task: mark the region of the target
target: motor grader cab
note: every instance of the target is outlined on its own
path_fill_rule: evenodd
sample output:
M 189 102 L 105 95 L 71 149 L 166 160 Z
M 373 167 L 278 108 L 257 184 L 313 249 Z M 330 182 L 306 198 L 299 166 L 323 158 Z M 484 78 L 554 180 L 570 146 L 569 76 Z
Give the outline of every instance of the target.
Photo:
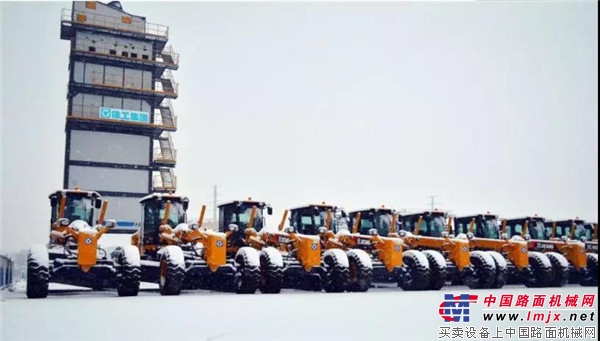
M 500 227 L 498 215 L 487 213 L 454 217 L 454 227 L 457 238 L 468 238 L 471 250 L 481 250 L 490 253 L 493 257 L 496 270 L 506 267 L 507 274 L 506 283 L 522 283 L 528 287 L 546 287 L 550 285 L 552 280 L 552 270 L 548 257 L 539 251 L 528 251 L 528 243 L 522 236 L 511 237 L 504 232 L 506 227 L 506 219 L 502 223 L 502 227 Z M 504 257 L 499 257 L 490 251 L 494 251 Z
M 281 290 L 283 282 L 283 262 L 281 254 L 277 249 L 267 243 L 266 236 L 263 232 L 266 226 L 266 220 L 264 214 L 265 209 L 268 215 L 272 215 L 272 207 L 268 204 L 264 202 L 252 200 L 251 197 L 246 200 L 238 200 L 225 203 L 218 206 L 219 212 L 219 223 L 218 230 L 227 235 L 227 252 L 229 256 L 233 258 L 238 257 L 242 249 L 249 248 L 253 248 L 259 251 L 260 273 L 260 280 L 258 287 L 262 293 L 270 294 L 279 293 Z
M 567 283 L 578 283 L 583 286 L 597 286 L 598 281 L 597 277 L 598 269 L 597 253 L 589 252 L 589 248 L 593 246 L 594 242 L 588 242 L 585 221 L 578 219 L 571 219 L 556 221 L 548 220 L 536 216 L 524 218 L 508 220 L 506 233 L 513 234 L 521 232 L 529 239 L 529 248 L 546 254 L 552 263 L 554 278 L 552 286 L 562 286 Z
M 47 298 L 50 282 L 91 288 L 95 290 L 116 288 L 119 296 L 136 296 L 139 289 L 139 255 L 136 248 L 125 246 L 117 249 L 110 255 L 98 243 L 103 234 L 111 232 L 116 226 L 116 220 L 104 220 L 108 203 L 97 192 L 80 190 L 77 186 L 74 190 L 67 189 L 55 191 L 49 195 L 51 209 L 50 218 L 50 233 L 48 245 L 35 245 L 29 249 L 27 261 L 27 298 Z
M 240 293 L 254 293 L 257 289 L 252 280 L 248 280 L 246 273 L 258 272 L 258 265 L 251 263 L 254 258 L 240 260 L 236 263 L 227 257 L 226 246 L 226 234 L 205 229 L 202 225 L 204 206 L 198 222 L 187 223 L 187 212 L 189 201 L 188 197 L 171 194 L 161 194 L 155 193 L 142 198 L 140 202 L 142 209 L 142 228 L 132 236 L 132 244 L 138 246 L 142 253 L 142 281 L 158 283 L 161 295 L 179 295 L 182 289 L 203 289 L 233 291 Z
M 421 250 L 426 256 L 430 264 L 431 278 L 429 285 L 431 289 L 439 290 L 449 281 L 454 284 L 463 284 L 468 286 L 472 289 L 483 288 L 500 288 L 504 286 L 506 278 L 506 266 L 501 266 L 505 263 L 503 256 L 494 251 L 471 250 L 467 237 L 457 238 L 452 234 L 452 218 L 448 218 L 448 212 L 433 210 L 401 215 L 399 219 L 401 230 L 399 234 L 409 249 Z
M 376 283 L 383 283 L 396 282 L 397 286 L 407 291 L 424 290 L 429 290 L 430 275 L 428 260 L 424 254 L 416 250 L 403 251 L 403 241 L 396 232 L 396 228 L 398 216 L 395 210 L 382 206 L 353 211 L 349 212 L 351 232 L 342 232 L 337 236 L 337 242 L 347 248 L 357 248 L 369 254 L 373 270 L 372 280 Z M 333 244 L 336 240 L 330 239 L 326 242 Z

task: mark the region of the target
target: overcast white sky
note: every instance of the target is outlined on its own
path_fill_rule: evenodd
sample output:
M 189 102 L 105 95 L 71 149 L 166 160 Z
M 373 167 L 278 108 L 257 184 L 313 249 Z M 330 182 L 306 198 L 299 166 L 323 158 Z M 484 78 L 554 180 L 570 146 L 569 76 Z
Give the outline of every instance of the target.
M 126 12 L 146 16 L 148 21 L 170 26 L 170 41 L 181 56 L 181 68 L 173 74 L 180 85 L 180 97 L 173 102 L 180 128 L 174 135 L 178 156 L 178 192 L 191 198 L 190 215 L 197 216 L 201 204 L 211 201 L 212 185 L 219 184 L 221 201 L 250 197 L 271 202 L 276 212 L 270 223 L 276 224 L 284 208 L 322 200 L 351 209 L 384 204 L 397 209 L 423 207 L 431 194 L 439 195 L 439 207 L 460 214 L 489 210 L 506 217 L 536 213 L 554 219 L 576 217 L 598 221 L 598 6 L 596 2 L 390 3 L 176 3 L 121 2 Z M 36 242 L 48 241 L 49 193 L 62 187 L 69 46 L 59 35 L 61 8 L 71 8 L 71 2 L 41 3 L 2 3 L 2 251 L 16 251 Z

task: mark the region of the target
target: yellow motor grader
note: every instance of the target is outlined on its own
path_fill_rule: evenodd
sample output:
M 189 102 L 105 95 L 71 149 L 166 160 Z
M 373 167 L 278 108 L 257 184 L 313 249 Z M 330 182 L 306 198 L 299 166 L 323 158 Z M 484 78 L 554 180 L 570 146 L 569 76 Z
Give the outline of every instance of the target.
M 252 200 L 252 197 L 245 200 L 236 200 L 218 205 L 219 213 L 219 231 L 226 234 L 227 242 L 227 253 L 232 257 L 238 254 L 240 250 L 247 247 L 251 247 L 259 251 L 260 275 L 260 281 L 259 288 L 262 293 L 269 294 L 279 293 L 282 287 L 284 274 L 284 265 L 282 256 L 278 249 L 267 244 L 267 240 L 261 238 L 266 227 L 266 220 L 264 216 L 265 208 L 268 215 L 272 215 L 272 207 L 268 204 L 264 202 Z
M 520 236 L 527 240 L 530 250 L 542 252 L 548 257 L 552 265 L 553 278 L 550 286 L 561 287 L 568 283 L 578 283 L 583 286 L 598 286 L 598 266 L 597 253 L 587 252 L 588 248 L 593 246 L 593 242 L 588 241 L 586 234 L 590 232 L 585 228 L 585 221 L 578 219 L 573 219 L 553 221 L 535 215 L 522 218 L 508 219 L 506 225 L 506 232 L 511 236 Z
M 240 238 L 231 238 L 232 241 L 239 240 L 241 245 L 247 244 L 263 251 L 270 247 L 279 251 L 281 258 L 281 263 L 277 262 L 282 268 L 283 277 L 281 287 L 286 288 L 293 288 L 312 291 L 341 292 L 347 290 L 349 269 L 347 254 L 341 250 L 322 250 L 319 237 L 314 234 L 309 234 L 303 229 L 299 229 L 293 222 L 286 228 L 285 224 L 289 211 L 285 210 L 277 230 L 273 231 L 265 229 L 264 225 L 260 225 L 260 231 L 256 231 L 253 227 L 245 228 L 242 235 L 244 240 Z M 256 204 L 250 204 L 254 207 L 250 211 L 249 223 L 255 220 Z M 238 232 L 238 227 L 231 226 L 232 233 Z M 242 205 L 239 209 L 247 212 L 249 208 Z M 262 283 L 269 283 L 264 274 Z M 275 254 L 271 253 L 271 259 L 276 259 Z M 260 224 L 261 218 L 256 221 Z
M 506 267 L 508 275 L 506 279 L 507 284 L 521 283 L 528 287 L 550 287 L 553 278 L 551 262 L 545 254 L 537 251 L 529 251 L 527 241 L 520 237 L 510 237 L 506 232 L 506 220 L 502 220 L 502 228 L 500 228 L 498 215 L 488 213 L 480 214 L 454 217 L 454 226 L 457 237 L 465 238 L 469 240 L 471 250 L 477 250 L 494 251 L 502 255 L 502 258 L 495 256 L 494 260 L 497 268 Z
M 399 217 L 399 224 L 401 228 L 400 235 L 408 249 L 420 250 L 425 254 L 429 262 L 431 274 L 431 280 L 429 285 L 430 289 L 441 289 L 448 281 L 453 284 L 463 284 L 472 289 L 485 288 L 500 288 L 504 286 L 506 278 L 506 264 L 502 255 L 494 251 L 484 251 L 478 250 L 470 251 L 468 238 L 456 238 L 452 233 L 452 219 L 447 212 L 436 210 L 404 214 Z
M 142 281 L 158 283 L 161 295 L 179 295 L 182 289 L 207 289 L 221 291 L 233 291 L 237 293 L 255 293 L 260 280 L 258 252 L 251 247 L 241 248 L 237 254 L 230 258 L 227 253 L 227 239 L 225 233 L 208 230 L 202 227 L 203 209 L 198 222 L 187 223 L 187 209 L 189 205 L 189 198 L 180 195 L 155 193 L 142 198 L 140 202 L 143 212 L 141 229 L 132 236 L 132 244 L 140 248 L 142 263 Z
M 104 220 L 108 203 L 97 192 L 80 190 L 77 186 L 74 190 L 66 189 L 56 191 L 49 196 L 51 208 L 50 229 L 50 236 L 48 245 L 35 245 L 30 248 L 27 255 L 27 275 L 26 294 L 28 298 L 46 298 L 49 291 L 49 283 L 57 283 L 85 287 L 90 287 L 94 290 L 117 289 L 118 296 L 136 296 L 139 290 L 140 274 L 140 257 L 136 248 L 128 245 L 120 247 L 110 254 L 98 244 L 103 234 L 112 232 L 117 225 L 115 220 Z

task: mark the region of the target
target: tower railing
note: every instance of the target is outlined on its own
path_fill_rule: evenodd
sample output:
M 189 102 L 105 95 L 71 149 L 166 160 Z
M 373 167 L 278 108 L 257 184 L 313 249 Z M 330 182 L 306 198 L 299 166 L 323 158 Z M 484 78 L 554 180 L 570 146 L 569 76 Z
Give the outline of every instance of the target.
M 170 151 L 171 155 L 164 155 L 164 154 L 161 147 L 155 147 L 153 150 L 153 158 L 154 162 L 171 163 L 175 164 L 177 160 L 177 149 L 171 148 Z
M 127 51 L 127 55 L 117 54 L 114 44 L 97 42 L 93 44 L 86 43 L 85 41 L 76 41 L 72 46 L 73 51 L 85 54 L 122 60 L 151 63 L 160 65 L 171 66 L 178 66 L 179 62 L 179 54 L 172 52 L 173 48 L 169 46 L 169 52 L 165 52 L 167 48 L 157 55 L 155 59 L 152 58 L 153 51 L 144 51 L 143 49 Z
M 171 117 L 173 124 L 168 124 L 164 122 L 163 121 L 162 115 L 160 109 L 158 107 L 154 109 L 154 124 L 162 126 L 173 127 L 177 127 L 177 121 L 178 117 L 171 110 Z
M 180 58 L 178 53 L 174 52 L 172 45 L 168 45 L 170 46 L 165 47 L 158 56 L 157 58 L 159 58 L 164 61 L 162 62 L 169 65 L 179 65 L 179 58 Z M 167 59 L 169 58 L 172 59 L 172 63 L 168 60 L 164 60 Z
M 142 34 L 165 38 L 168 38 L 169 28 L 167 26 L 151 23 L 141 22 L 137 22 L 130 16 L 125 15 L 118 17 L 79 11 L 74 11 L 70 9 L 63 9 L 61 15 L 61 21 L 64 23 L 73 23 L 125 32 Z
M 157 174 L 153 174 L 153 189 L 156 191 L 175 191 L 177 187 L 177 176 L 174 175 L 173 169 L 160 169 Z M 171 178 L 171 183 L 168 183 L 162 179 L 167 173 Z
M 173 77 L 171 72 L 165 72 L 162 77 L 154 82 L 154 89 L 151 88 L 151 80 L 147 81 L 141 77 L 134 76 L 100 71 L 91 71 L 88 75 L 84 75 L 83 83 L 101 87 L 122 89 L 129 90 L 152 93 L 178 94 L 178 83 L 174 82 Z M 165 82 L 166 80 L 170 82 Z

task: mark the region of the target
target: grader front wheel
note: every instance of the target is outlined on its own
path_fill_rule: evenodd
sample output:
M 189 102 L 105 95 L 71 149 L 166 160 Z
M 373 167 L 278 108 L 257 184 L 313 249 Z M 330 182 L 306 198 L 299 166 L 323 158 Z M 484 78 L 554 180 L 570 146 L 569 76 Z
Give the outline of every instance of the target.
M 179 295 L 182 289 L 185 275 L 183 252 L 178 246 L 166 246 L 161 257 L 159 269 L 159 291 L 161 295 Z

